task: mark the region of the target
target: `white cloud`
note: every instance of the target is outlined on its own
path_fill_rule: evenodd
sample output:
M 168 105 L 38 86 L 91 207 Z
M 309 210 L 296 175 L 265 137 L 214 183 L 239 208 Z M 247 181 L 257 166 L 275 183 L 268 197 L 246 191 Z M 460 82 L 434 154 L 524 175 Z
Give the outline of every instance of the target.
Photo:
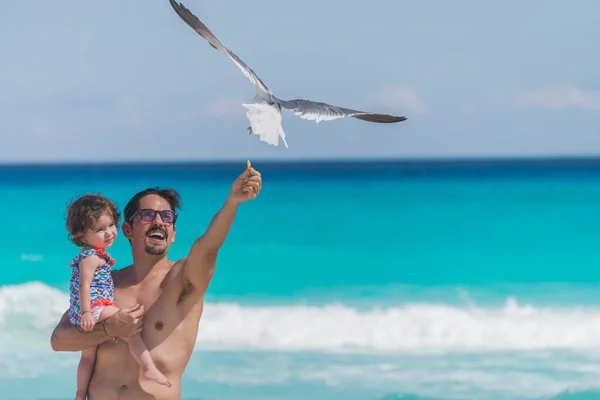
M 202 108 L 204 114 L 211 117 L 221 117 L 236 116 L 243 115 L 245 110 L 241 105 L 241 104 L 246 102 L 238 98 L 228 97 L 222 97 L 205 103 Z
M 411 88 L 402 86 L 392 86 L 381 89 L 372 96 L 372 101 L 381 106 L 388 108 L 398 110 L 399 113 L 408 112 L 419 114 L 424 114 L 427 110 L 425 105 Z
M 573 87 L 561 86 L 559 87 L 554 87 L 533 91 L 522 92 L 517 94 L 516 99 L 516 104 L 522 107 L 531 107 L 555 110 L 559 109 L 576 108 L 591 110 L 600 110 L 600 92 L 586 91 Z

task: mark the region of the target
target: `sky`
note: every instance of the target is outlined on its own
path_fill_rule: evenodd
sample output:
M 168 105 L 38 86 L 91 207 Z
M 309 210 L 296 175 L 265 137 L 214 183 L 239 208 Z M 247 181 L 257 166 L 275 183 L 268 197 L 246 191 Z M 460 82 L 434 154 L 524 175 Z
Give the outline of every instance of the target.
M 283 125 L 290 148 L 271 146 L 248 134 L 249 123 L 241 104 L 254 98 L 254 87 L 231 61 L 212 48 L 177 16 L 167 0 L 104 0 L 100 2 L 3 0 L 0 4 L 0 162 L 74 162 L 230 160 L 263 159 L 498 157 L 600 155 L 600 55 L 596 38 L 600 37 L 600 2 L 592 0 L 565 1 L 549 0 L 496 2 L 373 0 L 353 4 L 347 0 L 276 1 L 186 0 L 182 3 L 204 22 L 224 44 L 246 62 L 278 97 L 285 99 L 304 98 L 345 107 L 407 116 L 408 120 L 397 124 L 375 124 L 350 118 L 315 123 L 284 112 Z

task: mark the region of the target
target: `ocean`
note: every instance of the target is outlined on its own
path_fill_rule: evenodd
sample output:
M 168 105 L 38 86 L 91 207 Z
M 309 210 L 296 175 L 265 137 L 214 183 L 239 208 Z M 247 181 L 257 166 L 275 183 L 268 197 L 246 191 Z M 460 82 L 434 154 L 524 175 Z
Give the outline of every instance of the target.
M 338 399 L 342 400 L 559 399 L 600 399 L 600 160 L 559 160 L 302 162 L 288 163 L 252 161 L 263 177 L 264 188 L 256 200 L 243 205 L 219 257 L 217 271 L 208 292 L 195 351 L 184 375 L 182 398 L 209 400 Z M 166 186 L 180 190 L 183 202 L 176 241 L 169 256 L 173 259 L 185 256 L 194 238 L 202 233 L 223 202 L 235 177 L 245 169 L 245 159 L 235 163 L 217 163 L 0 166 L 0 199 L 4 228 L 4 265 L 0 279 L 0 399 L 73 399 L 78 353 L 55 353 L 49 346 L 50 333 L 68 305 L 69 261 L 79 250 L 67 240 L 64 219 L 66 201 L 91 190 L 112 197 L 122 209 L 131 195 L 145 187 Z M 121 234 L 110 251 L 120 269 L 130 263 L 129 245 Z

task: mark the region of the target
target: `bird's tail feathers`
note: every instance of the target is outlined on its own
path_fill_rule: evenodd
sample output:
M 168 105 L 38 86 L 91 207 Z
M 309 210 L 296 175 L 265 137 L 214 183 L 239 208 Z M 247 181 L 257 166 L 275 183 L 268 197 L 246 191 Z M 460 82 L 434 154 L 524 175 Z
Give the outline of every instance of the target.
M 264 104 L 251 103 L 253 104 L 242 104 L 247 110 L 246 115 L 249 121 L 252 129 L 252 133 L 257 135 L 260 140 L 272 145 L 278 146 L 280 136 L 286 148 L 288 148 L 288 145 L 285 139 L 285 134 L 281 125 L 282 117 L 280 112 L 275 107 Z

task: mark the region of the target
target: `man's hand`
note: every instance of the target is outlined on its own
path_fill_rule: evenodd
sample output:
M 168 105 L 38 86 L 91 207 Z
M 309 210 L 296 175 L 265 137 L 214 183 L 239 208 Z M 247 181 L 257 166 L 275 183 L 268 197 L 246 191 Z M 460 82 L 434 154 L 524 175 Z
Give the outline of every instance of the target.
M 129 337 L 137 333 L 141 332 L 143 324 L 143 306 L 136 304 L 135 306 L 128 308 L 121 309 L 115 314 L 104 321 L 104 325 L 105 333 L 112 337 Z
M 261 174 L 252 167 L 249 167 L 233 182 L 232 189 L 227 200 L 233 201 L 235 203 L 241 203 L 256 198 L 262 187 L 262 181 Z

